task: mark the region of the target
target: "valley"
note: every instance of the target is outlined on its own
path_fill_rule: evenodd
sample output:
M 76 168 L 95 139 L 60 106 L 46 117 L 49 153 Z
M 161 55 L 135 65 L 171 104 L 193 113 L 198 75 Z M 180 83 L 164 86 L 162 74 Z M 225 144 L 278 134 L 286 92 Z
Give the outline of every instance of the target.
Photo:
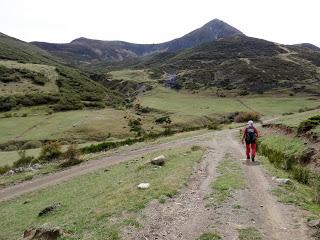
M 80 37 L 68 43 L 25 42 L 0 33 L 0 170 L 0 239 L 18 239 L 31 228 L 59 232 L 57 239 L 106 239 L 110 240 L 129 239 L 188 239 L 192 240 L 225 239 L 257 240 L 264 239 L 319 239 L 320 202 L 319 158 L 320 154 L 320 49 L 312 44 L 285 45 L 247 36 L 239 30 L 218 19 L 214 19 L 201 27 L 179 38 L 156 44 L 137 44 L 121 41 L 104 41 Z M 245 161 L 244 149 L 239 140 L 248 120 L 252 120 L 259 131 L 257 162 Z

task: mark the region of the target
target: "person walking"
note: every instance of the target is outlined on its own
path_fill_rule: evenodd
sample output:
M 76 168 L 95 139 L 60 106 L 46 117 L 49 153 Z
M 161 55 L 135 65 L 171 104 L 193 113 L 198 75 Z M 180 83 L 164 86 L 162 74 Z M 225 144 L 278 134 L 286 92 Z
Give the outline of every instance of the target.
M 245 140 L 246 146 L 246 154 L 247 160 L 250 160 L 250 151 L 251 153 L 251 159 L 254 163 L 255 159 L 256 153 L 256 141 L 259 135 L 257 130 L 253 125 L 253 121 L 252 120 L 248 121 L 247 125 L 243 132 L 242 140 L 241 141 L 243 145 Z

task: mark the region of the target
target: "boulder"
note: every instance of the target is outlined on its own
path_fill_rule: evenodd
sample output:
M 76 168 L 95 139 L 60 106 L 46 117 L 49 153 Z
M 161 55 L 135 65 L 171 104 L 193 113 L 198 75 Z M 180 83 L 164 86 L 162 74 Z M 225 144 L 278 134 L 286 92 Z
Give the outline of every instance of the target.
M 165 164 L 166 158 L 164 155 L 159 155 L 161 156 L 156 157 L 151 160 L 151 164 L 159 166 L 163 166 Z
M 320 219 L 316 219 L 318 220 L 312 220 L 307 223 L 308 226 L 312 228 L 320 228 Z
M 31 228 L 25 230 L 23 236 L 23 240 L 55 240 L 62 236 L 63 233 L 61 229 L 59 228 L 45 229 L 47 228 Z
M 38 169 L 42 168 L 42 165 L 41 165 L 37 163 L 33 165 L 32 168 L 34 169 Z
M 282 185 L 289 184 L 293 184 L 293 183 L 290 179 L 282 178 L 277 178 L 273 177 L 273 180 L 279 184 Z
M 11 175 L 15 174 L 15 171 L 14 170 L 10 170 L 9 169 L 8 174 Z
M 137 187 L 140 189 L 146 189 L 150 187 L 150 184 L 148 183 L 140 183 Z
M 60 207 L 60 203 L 55 203 L 47 207 L 40 211 L 38 215 L 39 217 L 50 213 Z

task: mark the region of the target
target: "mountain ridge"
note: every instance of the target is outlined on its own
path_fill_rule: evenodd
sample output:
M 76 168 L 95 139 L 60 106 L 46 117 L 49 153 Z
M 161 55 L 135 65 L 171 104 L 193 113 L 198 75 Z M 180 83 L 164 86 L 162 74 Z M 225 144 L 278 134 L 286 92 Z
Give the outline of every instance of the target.
M 41 42 L 30 42 L 34 45 L 49 52 L 54 55 L 61 58 L 67 62 L 75 64 L 81 62 L 96 63 L 106 61 L 121 61 L 125 59 L 150 55 L 163 52 L 175 52 L 180 50 L 197 46 L 203 43 L 208 42 L 222 38 L 238 35 L 244 35 L 242 32 L 228 24 L 218 19 L 214 19 L 201 27 L 184 35 L 181 37 L 166 42 L 155 44 L 141 44 L 122 41 L 108 41 L 92 39 L 81 37 L 73 40 L 69 43 L 61 43 L 61 44 Z

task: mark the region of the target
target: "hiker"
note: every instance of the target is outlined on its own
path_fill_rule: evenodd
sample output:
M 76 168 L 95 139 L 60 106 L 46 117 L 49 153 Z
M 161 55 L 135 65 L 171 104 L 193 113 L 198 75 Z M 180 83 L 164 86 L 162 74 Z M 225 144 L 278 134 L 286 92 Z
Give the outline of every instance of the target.
M 241 142 L 242 142 L 243 145 L 245 139 L 246 147 L 246 154 L 247 160 L 250 160 L 250 147 L 251 149 L 251 159 L 254 163 L 256 152 L 256 140 L 258 137 L 258 133 L 257 129 L 253 126 L 253 122 L 251 119 L 249 122 L 248 120 L 247 126 L 244 130 Z

